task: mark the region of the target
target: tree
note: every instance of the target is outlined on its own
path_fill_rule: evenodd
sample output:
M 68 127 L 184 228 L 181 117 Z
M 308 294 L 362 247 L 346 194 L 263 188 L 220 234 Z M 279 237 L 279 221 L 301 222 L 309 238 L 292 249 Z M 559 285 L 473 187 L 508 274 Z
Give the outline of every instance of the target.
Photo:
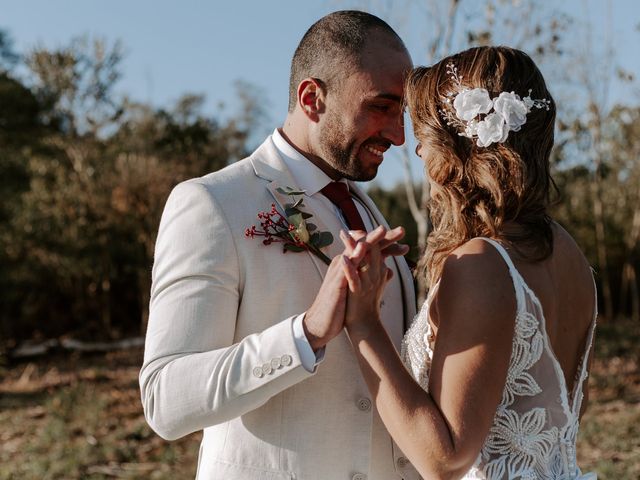
M 631 318 L 635 321 L 640 321 L 640 293 L 638 269 L 640 265 L 640 162 L 640 107 L 617 106 L 613 109 L 609 117 L 614 127 L 611 131 L 614 156 L 614 162 L 616 169 L 616 181 L 610 187 L 620 195 L 613 210 L 616 223 L 621 226 L 623 243 L 623 257 L 621 271 L 619 306 L 618 312 L 630 311 Z
M 42 47 L 34 49 L 26 58 L 26 64 L 32 74 L 33 83 L 32 87 L 43 102 L 52 104 L 54 113 L 67 134 L 77 136 L 88 134 L 94 137 L 106 134 L 106 130 L 117 122 L 122 112 L 121 100 L 115 97 L 114 88 L 121 76 L 120 65 L 123 56 L 121 43 L 116 42 L 111 47 L 106 40 L 98 38 L 91 41 L 87 36 L 73 39 L 68 46 L 52 51 Z
M 7 31 L 0 30 L 0 73 L 10 73 L 18 62 L 20 57 L 15 51 L 13 47 L 13 42 Z
M 0 334 L 10 338 L 20 327 L 20 323 L 14 320 L 20 317 L 21 305 L 25 298 L 25 292 L 29 292 L 31 274 L 25 267 L 25 259 L 21 252 L 21 247 L 12 220 L 21 214 L 23 207 L 23 195 L 30 189 L 30 178 L 28 164 L 30 156 L 38 153 L 45 149 L 42 140 L 49 130 L 41 121 L 42 116 L 47 113 L 47 106 L 41 104 L 32 92 L 18 80 L 3 71 L 0 75 L 0 160 L 0 196 L 3 200 L 0 204 L 0 289 L 4 292 L 0 296 Z
M 120 74 L 120 45 L 83 39 L 56 50 L 38 48 L 25 58 L 31 72 L 22 83 L 0 74 L 0 102 L 10 108 L 0 113 L 0 145 L 14 156 L 0 159 L 2 173 L 15 167 L 16 172 L 6 186 L 8 199 L 0 208 L 2 220 L 0 268 L 6 274 L 0 314 L 3 337 L 13 339 L 70 334 L 83 337 L 106 338 L 139 333 L 145 328 L 154 244 L 162 208 L 173 185 L 187 178 L 202 175 L 223 167 L 247 153 L 246 142 L 259 109 L 250 86 L 242 86 L 243 108 L 224 122 L 203 113 L 204 96 L 187 94 L 170 109 L 156 109 L 114 94 Z

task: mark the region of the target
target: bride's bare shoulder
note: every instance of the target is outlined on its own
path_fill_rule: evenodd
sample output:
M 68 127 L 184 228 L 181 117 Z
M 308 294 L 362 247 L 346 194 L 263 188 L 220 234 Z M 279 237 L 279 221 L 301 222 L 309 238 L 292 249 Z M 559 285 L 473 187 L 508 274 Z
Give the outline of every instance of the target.
M 590 290 L 592 274 L 590 265 L 584 254 L 571 235 L 559 224 L 554 221 L 553 226 L 554 241 L 552 257 L 551 260 L 557 271 L 564 276 L 571 276 L 575 280 L 581 280 L 585 281 Z
M 464 315 L 450 315 L 456 312 L 476 312 L 466 319 L 474 318 L 480 320 L 484 311 L 492 318 L 502 317 L 506 321 L 512 320 L 516 306 L 512 281 L 507 264 L 493 245 L 483 239 L 472 239 L 454 250 L 445 261 L 437 294 L 434 300 L 438 318 L 455 316 L 464 319 Z
M 509 278 L 507 265 L 496 248 L 489 242 L 480 238 L 475 238 L 468 241 L 457 248 L 447 257 L 443 266 L 442 281 L 445 281 L 445 277 L 459 281 L 470 281 L 477 280 L 478 277 L 485 279 L 489 276 L 498 276 L 497 280 L 508 280 Z

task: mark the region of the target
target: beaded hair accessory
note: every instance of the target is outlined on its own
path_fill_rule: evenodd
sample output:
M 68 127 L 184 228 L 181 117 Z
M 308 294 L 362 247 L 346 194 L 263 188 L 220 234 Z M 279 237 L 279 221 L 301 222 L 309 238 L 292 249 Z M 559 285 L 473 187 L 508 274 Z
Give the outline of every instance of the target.
M 523 98 L 513 92 L 502 92 L 496 97 L 492 99 L 485 88 L 475 88 L 471 89 L 462 85 L 463 76 L 459 76 L 457 68 L 451 61 L 447 66 L 447 72 L 457 87 L 456 91 L 450 92 L 443 100 L 449 107 L 439 111 L 448 125 L 462 131 L 458 135 L 477 140 L 477 145 L 481 147 L 487 147 L 494 143 L 503 143 L 508 137 L 510 131 L 518 132 L 526 122 L 527 115 L 533 108 L 549 110 L 550 100 L 546 99 L 531 99 L 531 88 L 527 96 Z

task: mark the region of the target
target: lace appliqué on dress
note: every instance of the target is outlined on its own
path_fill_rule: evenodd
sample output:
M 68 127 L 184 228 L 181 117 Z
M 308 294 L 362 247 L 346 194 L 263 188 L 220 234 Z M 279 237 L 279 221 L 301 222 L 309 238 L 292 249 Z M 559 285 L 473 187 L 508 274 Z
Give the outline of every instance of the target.
M 401 359 L 410 372 L 412 376 L 421 387 L 428 392 L 429 375 L 433 353 L 432 349 L 433 337 L 431 326 L 428 321 L 429 301 L 429 297 L 423 304 L 410 327 L 407 331 L 401 345 Z

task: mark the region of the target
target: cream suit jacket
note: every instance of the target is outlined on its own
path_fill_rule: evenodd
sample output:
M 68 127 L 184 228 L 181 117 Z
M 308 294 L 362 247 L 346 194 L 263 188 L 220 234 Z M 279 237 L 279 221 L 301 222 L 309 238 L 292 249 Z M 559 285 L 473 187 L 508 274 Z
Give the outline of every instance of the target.
M 282 212 L 286 199 L 275 190 L 280 186 L 296 187 L 270 136 L 250 157 L 204 177 L 183 182 L 172 191 L 162 217 L 156 245 L 148 329 L 140 381 L 143 407 L 148 424 L 162 437 L 170 440 L 204 429 L 196 478 L 211 480 L 306 480 L 418 478 L 384 429 L 373 425 L 379 421 L 345 332 L 328 343 L 324 360 L 312 374 L 301 365 L 292 330 L 292 318 L 310 308 L 328 267 L 308 252 L 283 254 L 279 244 L 264 246 L 260 240 L 245 238 L 245 229 L 256 223 L 256 214 L 275 203 Z M 403 296 L 403 315 L 396 320 L 407 325 L 416 313 L 412 279 L 405 260 L 395 259 Z M 321 231 L 332 231 L 335 242 L 324 250 L 331 258 L 343 250 L 338 235 L 339 219 L 314 216 L 313 221 Z M 374 224 L 387 224 L 373 203 L 354 183 L 350 187 L 372 213 Z M 368 471 L 373 442 L 385 447 L 376 462 L 386 465 L 380 472 Z

